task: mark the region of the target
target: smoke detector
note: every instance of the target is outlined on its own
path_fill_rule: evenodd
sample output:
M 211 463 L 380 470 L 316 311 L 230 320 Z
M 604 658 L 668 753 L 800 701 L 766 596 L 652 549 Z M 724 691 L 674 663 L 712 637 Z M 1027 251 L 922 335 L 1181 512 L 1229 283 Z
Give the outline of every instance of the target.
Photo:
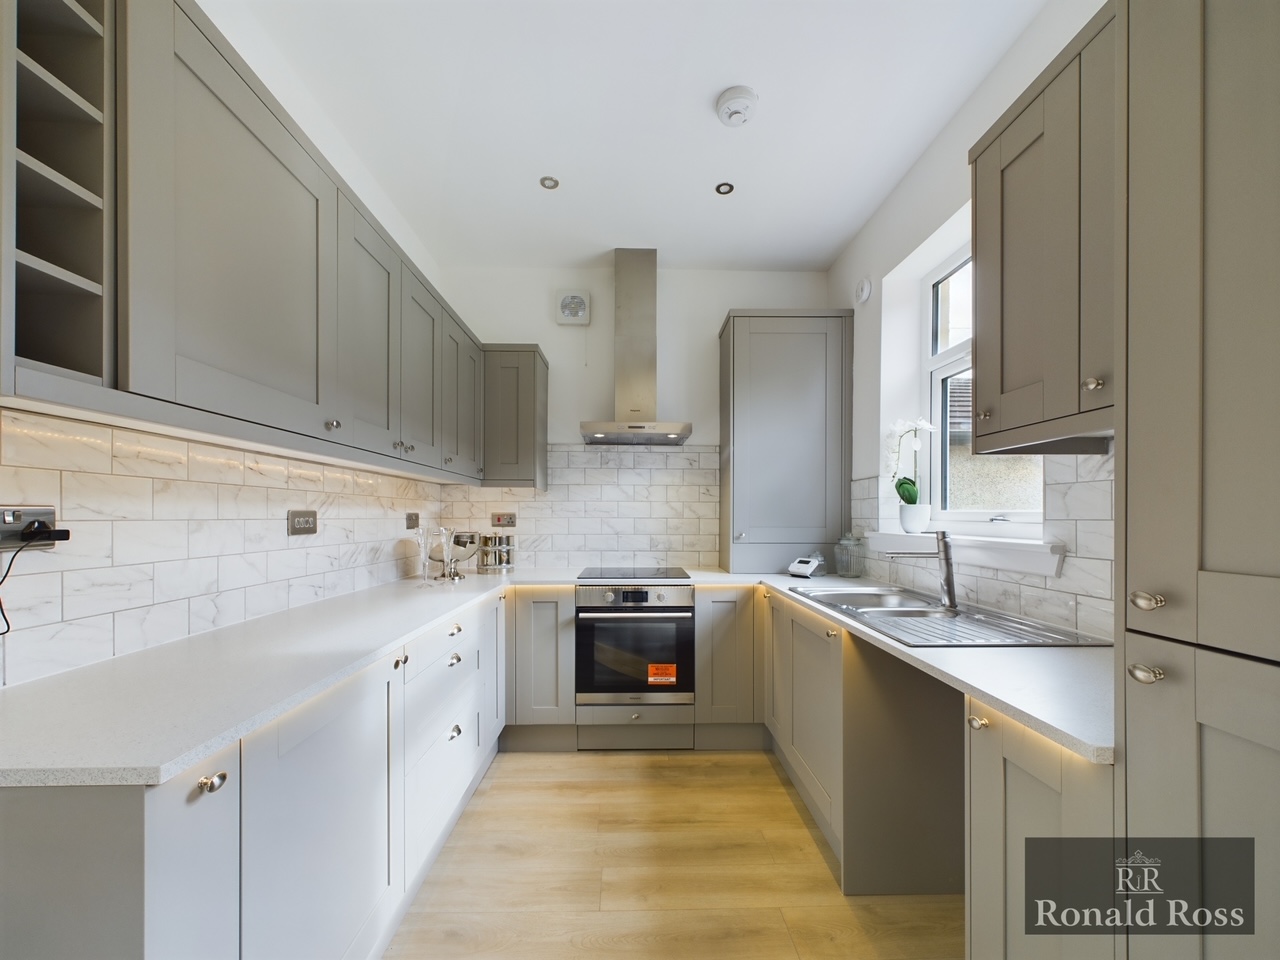
M 585 290 L 562 290 L 557 293 L 557 308 L 555 318 L 556 322 L 562 325 L 578 325 L 585 326 L 590 324 L 590 292 Z
M 716 109 L 720 120 L 725 126 L 736 127 L 744 125 L 750 118 L 758 102 L 758 97 L 754 90 L 747 86 L 737 85 L 729 88 L 722 92 L 717 100 Z

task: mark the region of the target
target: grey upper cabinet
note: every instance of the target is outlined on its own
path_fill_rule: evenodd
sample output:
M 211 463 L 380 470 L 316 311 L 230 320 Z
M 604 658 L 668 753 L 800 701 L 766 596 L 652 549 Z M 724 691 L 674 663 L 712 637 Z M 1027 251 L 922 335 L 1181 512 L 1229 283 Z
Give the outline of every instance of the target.
M 394 455 L 401 447 L 401 327 L 402 299 L 401 262 L 394 249 L 345 197 L 340 195 L 338 215 L 338 396 L 342 419 L 350 424 L 350 443 L 363 449 Z
M 721 470 L 720 566 L 732 572 L 765 572 L 779 569 L 796 556 L 836 542 L 849 521 L 852 312 L 731 311 L 720 332 Z
M 284 429 L 350 442 L 353 426 L 342 418 L 337 386 L 337 258 L 338 190 L 328 175 L 182 8 L 168 3 L 124 4 L 122 25 L 120 247 L 120 386 L 130 391 Z
M 1247 16 L 1235 5 L 1197 0 L 1174 5 L 1138 0 L 1130 4 L 1130 203 L 1126 487 L 1126 617 L 1128 629 L 1280 661 L 1280 638 L 1273 620 L 1280 601 L 1280 556 L 1274 537 L 1280 526 L 1280 501 L 1250 488 L 1273 477 L 1280 466 L 1280 386 L 1274 369 L 1280 346 L 1274 306 L 1280 298 L 1280 235 L 1276 185 L 1280 178 L 1280 68 L 1280 10 L 1273 4 L 1249 5 Z
M 486 345 L 484 352 L 484 485 L 520 487 L 529 486 L 545 490 L 547 483 L 548 363 L 537 345 Z
M 471 478 L 483 477 L 484 438 L 484 364 L 482 347 L 451 313 L 445 312 L 441 368 L 442 390 L 442 466 L 445 470 Z
M 440 364 L 444 310 L 423 284 L 405 267 L 401 269 L 401 323 L 399 361 L 400 405 L 400 453 L 404 459 L 423 465 L 440 467 L 442 456 L 440 384 Z
M 971 151 L 973 186 L 973 253 L 975 268 L 974 405 L 975 451 L 1103 452 L 1113 426 L 1117 228 L 1121 220 L 1117 187 L 1121 167 L 1116 126 L 1117 33 L 1113 5 L 1109 3 Z
M 1126 665 L 1160 669 L 1163 678 L 1145 684 L 1128 675 L 1125 679 L 1127 817 L 1129 837 L 1254 837 L 1255 929 L 1253 936 L 1158 936 L 1129 938 L 1129 957 L 1135 960 L 1196 960 L 1208 956 L 1280 957 L 1280 914 L 1269 908 L 1280 900 L 1280 827 L 1275 816 L 1275 797 L 1280 794 L 1280 667 L 1226 654 L 1130 633 L 1123 639 Z M 1215 874 L 1205 876 L 1205 895 L 1213 895 Z M 1135 672 L 1150 681 L 1151 673 Z

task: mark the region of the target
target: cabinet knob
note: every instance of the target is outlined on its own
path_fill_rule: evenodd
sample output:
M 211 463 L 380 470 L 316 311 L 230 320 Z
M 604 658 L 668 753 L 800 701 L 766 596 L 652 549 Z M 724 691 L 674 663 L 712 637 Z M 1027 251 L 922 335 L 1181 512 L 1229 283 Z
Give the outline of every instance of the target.
M 393 661 L 393 669 L 397 670 L 400 668 L 404 661 L 402 658 L 398 657 Z
M 457 635 L 463 632 L 463 628 L 461 624 L 455 623 L 451 629 L 446 636 L 452 637 Z
M 766 599 L 770 599 L 773 595 L 767 591 L 766 590 L 763 594 L 763 598 Z
M 413 452 L 415 449 L 415 445 L 411 444 L 407 444 L 409 445 L 404 445 L 403 449 L 407 452 Z
M 986 421 L 991 419 L 991 413 L 988 411 L 982 411 L 977 414 L 977 419 L 981 421 Z
M 1135 681 L 1145 684 L 1152 684 L 1165 678 L 1166 674 L 1160 667 L 1153 667 L 1139 663 L 1134 663 L 1127 666 L 1126 671 Z
M 746 533 L 735 533 L 734 538 L 735 541 L 744 541 L 746 538 Z
M 632 720 L 638 720 L 642 717 L 639 713 L 634 713 L 630 716 Z
M 335 419 L 326 420 L 324 424 L 326 430 L 333 430 L 341 428 L 341 421 L 335 418 Z
M 402 658 L 402 664 L 407 665 L 410 659 L 409 655 L 406 653 Z
M 976 731 L 980 731 L 990 726 L 989 719 L 983 717 L 979 717 L 975 715 L 971 715 L 967 718 L 967 722 L 970 728 Z
M 838 630 L 827 630 L 825 635 L 829 638 L 835 638 L 838 634 Z
M 462 733 L 462 728 L 456 724 L 451 728 L 448 740 L 452 740 L 458 738 Z
M 1166 599 L 1160 595 L 1154 595 L 1141 591 L 1133 591 L 1128 595 L 1128 599 L 1131 605 L 1140 610 L 1145 611 L 1152 611 L 1166 605 Z
M 1084 390 L 1089 391 L 1094 391 L 1102 389 L 1105 385 L 1104 379 L 1091 377 L 1085 379 L 1081 385 Z
M 455 651 L 449 659 L 447 663 L 447 667 L 452 667 L 462 662 L 462 656 Z
M 397 441 L 393 441 L 392 445 L 393 449 L 400 449 L 404 447 L 404 443 L 398 440 Z
M 446 457 L 443 461 L 444 464 L 448 464 L 452 463 L 453 458 L 451 457 Z
M 477 467 L 477 473 L 483 475 L 484 471 L 483 467 L 479 467 L 478 469 Z
M 220 771 L 211 776 L 206 776 L 199 779 L 197 785 L 200 790 L 205 793 L 212 793 L 216 792 L 224 786 L 228 778 L 228 773 L 225 771 Z

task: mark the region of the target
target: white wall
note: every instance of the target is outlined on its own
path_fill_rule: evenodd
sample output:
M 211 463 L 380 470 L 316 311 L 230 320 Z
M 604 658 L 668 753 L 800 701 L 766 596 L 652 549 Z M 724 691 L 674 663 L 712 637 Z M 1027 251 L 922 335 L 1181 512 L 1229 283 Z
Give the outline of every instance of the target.
M 967 203 L 971 191 L 967 150 L 988 129 L 1101 6 L 1100 0 L 1052 0 L 941 132 L 836 260 L 828 274 L 831 306 L 853 306 L 853 289 L 863 276 L 872 279 L 875 290 L 867 303 L 858 307 L 855 322 L 854 478 L 878 474 L 880 439 L 888 422 L 917 413 L 889 407 L 900 402 L 902 385 L 890 382 L 885 392 L 880 370 L 887 364 L 894 366 L 894 356 L 904 340 L 891 325 L 906 321 L 886 315 L 883 293 L 885 277 Z
M 552 443 L 578 443 L 580 420 L 613 420 L 613 272 L 611 268 L 546 269 L 457 269 L 450 271 L 451 303 L 477 335 L 486 342 L 537 342 L 546 354 L 550 366 L 549 438 Z M 825 273 L 744 271 L 658 269 L 658 419 L 691 420 L 695 428 L 689 443 L 710 446 L 719 443 L 718 332 L 728 310 L 743 307 L 827 307 L 827 279 Z M 553 321 L 557 290 L 586 288 L 591 293 L 591 324 L 588 328 L 560 326 Z

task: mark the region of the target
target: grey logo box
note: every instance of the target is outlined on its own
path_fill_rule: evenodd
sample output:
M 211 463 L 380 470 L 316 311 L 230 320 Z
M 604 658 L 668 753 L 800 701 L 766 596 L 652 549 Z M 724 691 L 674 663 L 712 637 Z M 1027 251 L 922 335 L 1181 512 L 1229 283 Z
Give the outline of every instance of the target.
M 1115 934 L 1122 931 L 1134 935 L 1253 935 L 1255 918 L 1254 838 L 1199 838 L 1131 837 L 1127 838 L 1026 838 L 1025 843 L 1025 879 L 1024 930 L 1027 935 Z

